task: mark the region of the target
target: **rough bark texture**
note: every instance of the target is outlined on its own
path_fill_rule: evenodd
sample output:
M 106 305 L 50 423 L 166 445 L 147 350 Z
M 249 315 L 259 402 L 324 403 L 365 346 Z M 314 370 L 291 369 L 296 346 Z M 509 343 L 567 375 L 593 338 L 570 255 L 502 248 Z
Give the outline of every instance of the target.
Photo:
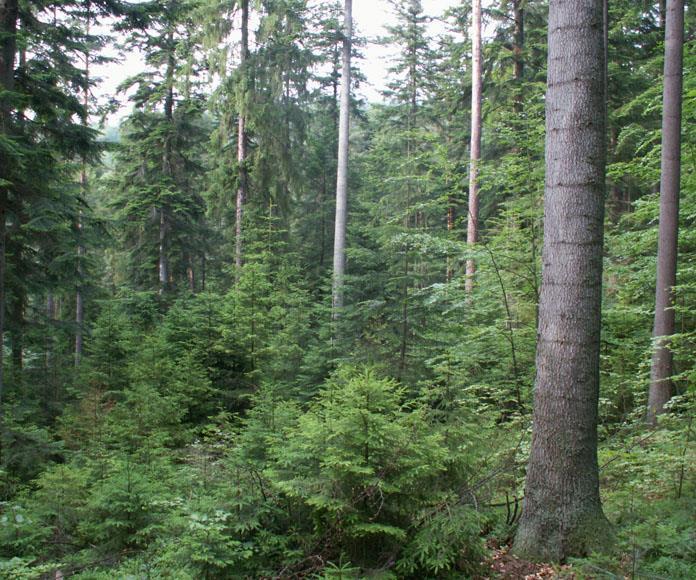
M 661 178 L 660 183 L 660 207 L 656 289 L 656 302 L 653 335 L 655 346 L 652 360 L 647 419 L 653 425 L 672 395 L 673 387 L 671 379 L 673 369 L 669 338 L 675 331 L 674 293 L 677 266 L 680 172 L 682 76 L 684 25 L 684 0 L 667 0 L 665 44 L 662 135 Z
M 335 320 L 340 314 L 344 302 L 345 248 L 347 209 L 348 168 L 349 152 L 351 67 L 352 25 L 352 0 L 345 0 L 344 7 L 341 90 L 339 120 L 338 151 L 336 198 L 335 228 L 334 243 L 332 307 L 332 316 Z
M 242 225 L 244 205 L 247 197 L 248 181 L 246 163 L 247 151 L 246 118 L 243 104 L 241 102 L 238 107 L 237 161 L 238 167 L 238 185 L 236 197 L 235 236 L 235 278 L 238 282 L 240 274 L 243 261 L 243 229 Z M 246 64 L 248 53 L 248 29 L 249 7 L 248 0 L 242 0 L 241 5 L 241 29 L 240 70 L 243 76 L 243 82 L 246 83 Z
M 478 241 L 478 216 L 479 212 L 478 185 L 478 164 L 480 159 L 481 137 L 482 68 L 481 31 L 481 0 L 473 0 L 472 5 L 472 92 L 470 157 L 468 211 L 467 244 L 471 249 Z M 471 258 L 466 261 L 466 271 L 465 289 L 468 294 L 473 290 L 474 277 L 476 268 L 475 261 Z
M 549 14 L 548 79 L 546 114 L 546 174 L 543 267 L 539 316 L 533 434 L 527 475 L 524 508 L 514 546 L 516 553 L 531 560 L 558 561 L 606 546 L 610 537 L 609 525 L 602 511 L 599 494 L 597 454 L 597 431 L 605 166 L 605 98 L 603 65 L 603 21 L 602 0 L 551 0 Z
M 0 0 L 0 89 L 8 92 L 14 90 L 14 69 L 16 50 L 16 31 L 18 15 L 18 5 L 17 0 Z M 6 299 L 5 295 L 6 233 L 6 208 L 8 200 L 7 191 L 3 189 L 0 192 L 0 347 L 4 342 Z M 11 131 L 11 116 L 12 108 L 9 100 L 4 95 L 0 100 L 0 129 L 5 135 Z M 2 417 L 1 409 L 4 387 L 4 348 L 0 348 L 0 421 Z M 4 161 L 0 157 L 0 167 L 4 167 Z

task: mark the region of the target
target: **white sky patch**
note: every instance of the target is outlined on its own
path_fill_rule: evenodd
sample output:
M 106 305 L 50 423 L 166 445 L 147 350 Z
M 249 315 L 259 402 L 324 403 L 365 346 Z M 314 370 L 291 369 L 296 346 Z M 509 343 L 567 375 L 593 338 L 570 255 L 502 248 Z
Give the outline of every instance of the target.
M 387 35 L 386 27 L 394 22 L 394 16 L 388 0 L 353 0 L 353 16 L 356 33 L 366 38 L 367 44 L 362 50 L 363 59 L 356 64 L 366 77 L 367 81 L 360 86 L 359 95 L 369 101 L 373 102 L 382 100 L 381 92 L 386 88 L 387 72 L 394 54 L 394 50 L 376 43 L 379 38 Z M 145 68 L 143 55 L 136 51 L 121 56 L 119 61 L 93 67 L 93 74 L 102 80 L 93 92 L 100 103 L 116 96 L 117 88 L 125 79 L 140 72 Z M 449 8 L 461 4 L 462 0 L 422 0 L 423 13 L 435 19 L 429 24 L 428 33 L 433 36 L 445 31 L 444 24 L 437 19 Z M 127 115 L 131 107 L 125 95 L 117 96 L 122 104 L 120 110 L 108 120 L 112 124 Z M 116 56 L 115 50 L 111 49 L 106 51 L 109 56 Z

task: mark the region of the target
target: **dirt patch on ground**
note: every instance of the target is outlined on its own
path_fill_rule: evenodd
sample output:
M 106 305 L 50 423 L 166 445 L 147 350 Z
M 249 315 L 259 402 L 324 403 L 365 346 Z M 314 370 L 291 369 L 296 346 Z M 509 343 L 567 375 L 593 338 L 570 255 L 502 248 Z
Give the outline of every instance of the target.
M 510 546 L 495 547 L 491 545 L 492 555 L 484 564 L 489 571 L 489 575 L 481 576 L 479 580 L 529 580 L 562 578 L 570 580 L 575 578 L 571 566 L 555 566 L 544 563 L 535 563 L 523 560 L 509 553 Z

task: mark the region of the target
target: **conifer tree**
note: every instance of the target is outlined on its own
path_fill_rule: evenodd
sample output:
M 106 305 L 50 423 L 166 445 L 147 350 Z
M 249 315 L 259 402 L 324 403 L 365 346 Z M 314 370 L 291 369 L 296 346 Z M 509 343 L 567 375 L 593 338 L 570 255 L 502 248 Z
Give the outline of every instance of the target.
M 246 107 L 244 102 L 247 89 L 248 79 L 247 63 L 249 50 L 249 0 L 241 0 L 241 39 L 239 68 L 241 80 L 241 89 L 239 93 L 237 109 L 238 121 L 237 144 L 238 182 L 236 201 L 235 228 L 235 254 L 236 278 L 238 281 L 243 258 L 242 252 L 243 237 L 243 209 L 248 189 L 248 179 L 246 163 L 247 154 Z
M 661 177 L 660 182 L 660 210 L 657 264 L 656 299 L 653 335 L 655 343 L 652 361 L 647 417 L 649 422 L 654 424 L 658 414 L 662 413 L 672 394 L 673 388 L 671 378 L 673 373 L 672 354 L 668 339 L 675 331 L 674 290 L 677 269 L 681 143 L 682 70 L 684 27 L 684 6 L 682 0 L 667 0 L 666 10 L 662 137 Z
M 345 0 L 344 9 L 342 60 L 341 93 L 339 120 L 336 198 L 332 299 L 332 315 L 334 319 L 338 318 L 343 307 L 344 295 L 344 282 L 346 258 L 345 242 L 346 234 L 348 177 L 350 116 L 352 29 L 352 0 Z
M 533 434 L 525 487 L 524 509 L 515 541 L 515 551 L 521 556 L 540 561 L 559 561 L 573 555 L 584 555 L 604 546 L 608 538 L 608 524 L 600 504 L 597 450 L 597 424 L 599 389 L 599 357 L 601 313 L 605 171 L 605 104 L 602 20 L 602 0 L 585 0 L 573 3 L 552 0 L 549 13 L 547 110 L 546 129 L 546 183 L 543 264 L 539 316 Z
M 470 160 L 469 179 L 469 195 L 467 229 L 467 243 L 470 248 L 474 247 L 478 240 L 479 232 L 479 165 L 481 153 L 481 125 L 482 117 L 481 113 L 482 97 L 482 63 L 481 30 L 482 24 L 480 0 L 473 0 L 472 21 L 472 85 L 471 118 Z M 469 294 L 473 290 L 474 276 L 476 268 L 474 259 L 468 258 L 466 265 L 466 289 Z

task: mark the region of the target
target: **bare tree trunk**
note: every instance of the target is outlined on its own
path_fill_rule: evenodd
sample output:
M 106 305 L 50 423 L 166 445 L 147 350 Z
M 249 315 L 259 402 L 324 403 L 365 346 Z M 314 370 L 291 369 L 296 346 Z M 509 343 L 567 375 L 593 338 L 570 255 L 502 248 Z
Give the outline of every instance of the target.
M 11 330 L 10 334 L 11 340 L 11 354 L 14 372 L 18 380 L 23 369 L 24 340 L 25 322 L 26 289 L 20 287 L 17 292 L 11 310 Z M 17 261 L 21 264 L 21 255 L 18 251 Z
M 193 258 L 190 254 L 187 257 L 187 271 L 186 269 L 187 274 L 188 286 L 191 293 L 195 293 L 196 287 L 195 273 L 194 266 Z
M 602 0 L 550 0 L 548 25 L 548 84 L 546 102 L 546 173 L 543 266 L 539 313 L 533 433 L 526 482 L 524 509 L 514 545 L 517 554 L 532 560 L 559 561 L 569 556 L 584 555 L 607 544 L 611 536 L 600 502 L 597 454 L 597 426 L 599 383 L 599 363 L 606 144 L 605 137 L 605 96 L 603 66 Z
M 522 54 L 524 46 L 524 13 L 523 0 L 514 0 L 513 5 L 514 33 L 513 60 L 514 58 L 514 79 L 516 83 L 516 93 L 514 99 L 513 110 L 518 114 L 522 113 L 523 109 L 523 98 L 520 86 L 524 75 L 524 60 Z
M 172 156 L 173 121 L 174 107 L 174 77 L 175 61 L 173 32 L 171 29 L 168 34 L 168 50 L 167 67 L 165 75 L 166 91 L 164 106 L 164 115 L 168 126 L 166 131 L 162 163 L 163 167 L 163 174 L 168 177 L 173 177 Z M 169 270 L 168 255 L 169 215 L 167 204 L 162 200 L 159 210 L 159 266 L 158 270 L 159 290 L 160 295 L 165 294 L 169 288 L 171 274 Z
M 10 92 L 14 90 L 14 68 L 16 52 L 16 31 L 18 15 L 18 0 L 0 0 L 0 87 L 3 91 Z M 5 292 L 6 258 L 6 214 L 8 199 L 6 188 L 2 187 L 0 191 L 0 423 L 2 419 L 2 407 L 4 387 L 4 344 L 6 299 Z M 0 131 L 6 135 L 11 131 L 11 119 L 12 105 L 5 96 L 0 101 Z M 0 164 L 4 165 L 4 160 L 0 156 Z
M 238 105 L 238 132 L 237 136 L 238 142 L 237 152 L 238 174 L 238 185 L 236 197 L 235 249 L 235 280 L 239 281 L 243 259 L 243 225 L 242 227 L 244 205 L 246 201 L 248 191 L 248 178 L 246 164 L 247 151 L 246 118 L 245 104 L 241 101 Z M 247 88 L 246 84 L 247 78 L 246 64 L 248 55 L 248 29 L 249 7 L 248 0 L 241 0 L 241 6 L 242 12 L 240 62 L 239 68 L 242 76 L 243 90 L 239 99 L 243 99 Z
M 481 138 L 482 69 L 481 28 L 481 0 L 473 0 L 472 5 L 472 91 L 470 156 L 468 212 L 467 245 L 471 251 L 478 240 L 479 229 L 478 224 L 479 204 L 478 189 L 478 165 L 480 160 Z M 472 293 L 476 266 L 474 259 L 470 257 L 466 263 L 466 270 L 465 289 L 467 293 Z
M 454 197 L 450 196 L 448 197 L 447 218 L 447 229 L 450 240 L 452 239 L 455 227 L 456 215 L 456 209 Z M 448 257 L 446 271 L 446 279 L 449 283 L 454 275 L 454 266 L 452 257 Z
M 656 299 L 653 335 L 655 346 L 652 360 L 647 419 L 649 423 L 655 424 L 657 415 L 663 412 L 664 406 L 672 396 L 673 388 L 671 377 L 673 373 L 672 353 L 670 349 L 669 338 L 675 331 L 674 292 L 677 268 L 680 171 L 682 76 L 684 21 L 684 0 L 667 0 L 664 69 L 661 171 L 659 232 L 657 262 Z
M 84 274 L 82 262 L 85 254 L 85 248 L 82 242 L 83 227 L 82 212 L 81 209 L 78 214 L 77 229 L 78 242 L 77 255 L 77 281 L 75 301 L 76 310 L 75 315 L 75 327 L 74 363 L 76 367 L 80 366 L 82 358 L 83 346 L 84 304 L 82 283 Z M 83 91 L 83 102 L 84 112 L 82 121 L 84 125 L 88 125 L 89 115 L 89 95 L 90 53 L 88 49 L 84 54 L 85 62 L 85 83 Z M 84 200 L 87 194 L 87 161 L 83 157 L 80 177 L 81 193 Z M 90 6 L 88 2 L 86 21 L 86 34 L 90 34 L 91 17 Z
M 338 153 L 335 225 L 333 267 L 332 317 L 335 321 L 339 317 L 344 304 L 345 247 L 347 212 L 348 165 L 349 159 L 350 105 L 351 73 L 352 19 L 352 0 L 345 0 L 344 7 L 344 17 L 341 90 L 339 120 Z
M 46 386 L 48 386 L 48 376 L 52 365 L 53 353 L 53 344 L 52 336 L 53 324 L 55 320 L 56 306 L 53 293 L 49 291 L 46 298 L 46 325 L 44 361 L 45 365 Z
M 167 252 L 167 222 L 166 211 L 164 207 L 159 208 L 159 264 L 158 271 L 159 291 L 160 295 L 165 294 L 169 282 L 169 278 Z

